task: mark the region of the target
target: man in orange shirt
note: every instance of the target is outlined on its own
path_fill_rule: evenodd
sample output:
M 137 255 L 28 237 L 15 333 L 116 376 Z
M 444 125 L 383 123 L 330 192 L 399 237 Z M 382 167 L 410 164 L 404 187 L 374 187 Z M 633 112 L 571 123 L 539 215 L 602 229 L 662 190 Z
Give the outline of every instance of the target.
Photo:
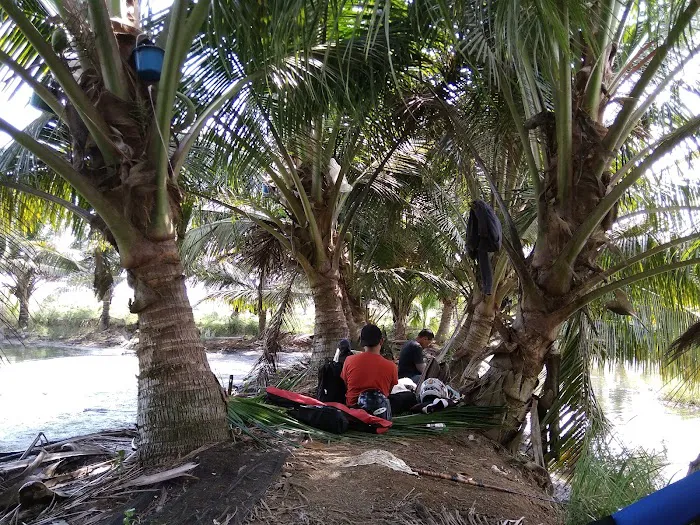
M 345 361 L 341 376 L 347 387 L 346 398 L 346 404 L 351 407 L 358 404 L 358 399 L 362 393 L 369 391 L 380 391 L 387 399 L 393 386 L 398 383 L 398 371 L 395 364 L 379 354 L 383 340 L 381 329 L 372 324 L 368 324 L 362 328 L 360 338 L 361 344 L 364 348 L 364 352 L 349 356 Z

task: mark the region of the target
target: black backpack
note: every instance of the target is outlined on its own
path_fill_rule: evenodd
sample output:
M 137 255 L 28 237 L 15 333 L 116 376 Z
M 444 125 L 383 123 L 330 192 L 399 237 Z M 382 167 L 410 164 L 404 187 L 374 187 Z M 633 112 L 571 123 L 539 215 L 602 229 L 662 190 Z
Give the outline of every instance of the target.
M 341 434 L 348 430 L 349 422 L 347 418 L 343 412 L 336 408 L 328 406 L 320 406 L 302 405 L 290 411 L 290 413 L 295 419 L 312 427 L 328 432 L 336 434 Z
M 318 374 L 318 385 L 316 398 L 320 401 L 325 402 L 332 402 L 345 403 L 346 390 L 346 386 L 341 377 L 342 368 L 343 364 L 331 361 L 320 367 Z

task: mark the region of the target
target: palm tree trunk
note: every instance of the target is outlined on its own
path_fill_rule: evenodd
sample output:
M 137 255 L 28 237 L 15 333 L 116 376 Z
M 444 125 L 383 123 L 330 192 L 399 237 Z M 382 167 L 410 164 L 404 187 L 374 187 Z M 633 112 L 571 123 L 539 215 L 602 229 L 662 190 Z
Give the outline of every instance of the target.
M 484 351 L 489 342 L 493 328 L 496 311 L 495 306 L 495 295 L 484 296 L 480 294 L 471 316 L 467 334 L 462 343 L 457 349 L 450 365 L 450 372 L 452 379 L 462 385 L 476 379 L 478 370 L 477 366 L 481 361 L 478 357 L 484 355 Z
M 557 336 L 560 327 L 540 312 L 519 312 L 513 327 L 511 341 L 503 341 L 489 363 L 489 370 L 476 383 L 470 394 L 471 401 L 478 406 L 505 406 L 507 411 L 503 425 L 499 428 L 489 432 L 489 436 L 505 444 L 515 437 L 524 421 L 529 408 L 534 390 L 538 383 L 538 376 Z
M 447 356 L 457 349 L 461 348 L 468 337 L 471 321 L 475 307 L 475 305 L 471 299 L 463 315 L 463 320 L 459 321 L 451 338 L 449 339 L 441 352 L 441 355 Z
M 366 323 L 365 312 L 360 299 L 354 295 L 349 286 L 347 275 L 343 269 L 347 266 L 341 266 L 339 286 L 340 284 L 342 295 L 342 304 L 347 323 L 350 340 L 355 343 L 358 343 L 361 329 Z
M 100 318 L 99 329 L 102 331 L 108 330 L 110 326 L 110 309 L 112 297 L 112 291 L 111 287 L 103 294 L 102 303 L 102 310 Z
M 267 317 L 267 310 L 260 308 L 258 310 L 258 324 L 259 338 L 263 338 L 266 327 Z
M 18 324 L 18 328 L 23 330 L 28 328 L 29 316 L 29 311 L 28 298 L 20 297 L 19 300 L 19 309 Z
M 441 319 L 437 333 L 435 337 L 438 342 L 443 342 L 446 338 L 449 332 L 451 321 L 452 323 L 453 312 L 456 302 L 455 297 L 448 297 L 441 300 L 443 308 L 442 307 Z
M 137 426 L 139 434 L 139 457 L 144 464 L 158 464 L 183 455 L 203 445 L 226 440 L 229 435 L 223 391 L 210 368 L 194 320 L 186 290 L 183 272 L 175 242 L 166 241 L 158 245 L 152 244 L 153 256 L 146 258 L 147 264 L 131 269 L 130 273 L 135 299 L 130 305 L 131 312 L 138 313 L 140 333 L 137 356 L 139 360 Z
M 398 340 L 402 340 L 406 339 L 407 327 L 407 318 L 409 314 L 408 308 L 403 308 L 399 307 L 394 310 L 394 338 Z
M 339 283 L 339 275 L 337 271 L 324 272 L 307 272 L 308 281 L 311 289 L 314 302 L 315 312 L 314 340 L 312 350 L 312 366 L 316 366 L 331 358 L 336 350 L 338 342 L 342 339 L 348 337 L 348 326 L 342 303 L 342 295 Z
M 19 304 L 18 327 L 21 330 L 27 329 L 29 321 L 29 301 L 32 291 L 31 278 L 29 274 L 21 275 L 17 280 L 16 286 L 13 289 L 13 293 L 17 299 Z
M 261 340 L 264 336 L 264 333 L 266 325 L 266 316 L 267 312 L 263 307 L 263 293 L 265 278 L 266 277 L 264 267 L 260 272 L 259 282 L 257 289 L 257 303 L 258 325 L 258 336 Z
M 357 323 L 353 314 L 349 299 L 345 293 L 342 297 L 342 301 L 343 311 L 345 316 L 348 329 L 349 337 L 351 341 L 356 342 L 359 340 L 361 326 Z

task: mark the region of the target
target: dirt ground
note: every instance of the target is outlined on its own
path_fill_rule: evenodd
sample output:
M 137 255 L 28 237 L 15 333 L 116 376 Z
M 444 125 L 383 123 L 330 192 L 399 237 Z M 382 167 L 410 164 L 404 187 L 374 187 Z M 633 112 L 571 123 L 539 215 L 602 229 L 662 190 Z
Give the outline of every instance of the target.
M 57 500 L 36 498 L 33 503 L 23 503 L 1 519 L 29 524 L 112 525 L 194 525 L 198 524 L 221 525 L 363 524 L 420 525 L 553 525 L 561 523 L 561 511 L 541 487 L 542 481 L 494 443 L 478 433 L 455 432 L 412 438 L 367 435 L 363 440 L 330 442 L 306 441 L 298 448 L 274 448 L 245 436 L 238 437 L 236 443 L 228 442 L 202 449 L 183 458 L 174 465 L 145 471 L 132 464 L 122 468 L 113 449 L 115 437 L 109 435 L 108 446 L 99 448 L 98 456 L 77 455 L 43 467 L 34 473 L 47 484 L 67 478 L 70 485 Z M 456 482 L 423 474 L 417 476 L 376 465 L 344 467 L 342 463 L 365 452 L 377 449 L 390 452 L 413 469 L 448 475 L 460 474 L 481 483 L 509 490 L 516 494 Z M 192 464 L 186 475 L 167 481 L 153 479 L 135 486 L 129 485 L 146 476 L 152 478 L 183 463 Z M 95 468 L 112 464 L 113 469 L 104 475 L 98 470 L 86 469 L 84 478 L 74 476 L 93 463 Z M 98 438 L 87 436 L 82 441 L 74 440 L 79 452 Z M 11 458 L 4 458 L 6 468 Z
M 272 484 L 263 501 L 257 505 L 248 523 L 252 525 L 277 524 L 389 523 L 479 523 L 465 519 L 471 510 L 486 519 L 480 523 L 517 523 L 524 525 L 555 525 L 561 523 L 561 511 L 558 504 L 536 498 L 549 498 L 530 473 L 497 449 L 495 444 L 481 435 L 467 432 L 463 434 L 452 433 L 432 438 L 414 438 L 399 440 L 378 439 L 376 444 L 309 442 L 301 449 L 292 451 L 284 466 L 280 481 Z M 337 466 L 343 459 L 356 456 L 372 448 L 382 449 L 390 452 L 413 468 L 444 473 L 463 473 L 481 482 L 536 496 L 532 497 L 516 495 L 426 476 L 415 476 L 375 465 L 344 468 Z M 459 513 L 463 520 L 448 521 L 444 516 Z M 426 516 L 426 510 L 443 513 L 442 517 Z M 403 521 L 396 519 L 400 513 Z
M 302 447 L 290 450 L 264 448 L 252 441 L 222 444 L 204 451 L 188 460 L 198 463 L 191 480 L 166 483 L 156 491 L 146 492 L 112 512 L 110 520 L 101 522 L 111 525 L 122 525 L 125 511 L 134 507 L 135 524 L 166 525 L 206 524 L 225 525 L 293 525 L 359 524 L 444 525 L 478 524 L 483 525 L 560 525 L 562 513 L 558 504 L 551 502 L 534 475 L 490 440 L 474 432 L 452 432 L 432 437 L 394 439 L 385 437 L 360 441 L 330 442 L 305 441 Z M 477 481 L 521 493 L 513 494 L 422 475 L 414 476 L 377 465 L 342 467 L 340 463 L 371 449 L 380 449 L 390 452 L 413 468 L 447 474 L 461 473 Z
M 122 525 L 129 509 L 133 509 L 132 524 L 165 525 L 189 525 L 204 524 L 233 525 L 244 523 L 246 518 L 265 493 L 272 482 L 277 479 L 288 452 L 284 450 L 263 449 L 251 442 L 243 443 L 223 443 L 199 453 L 188 459 L 198 464 L 188 481 L 176 481 L 162 484 L 158 490 L 146 491 L 110 513 L 110 517 L 100 522 L 109 525 Z

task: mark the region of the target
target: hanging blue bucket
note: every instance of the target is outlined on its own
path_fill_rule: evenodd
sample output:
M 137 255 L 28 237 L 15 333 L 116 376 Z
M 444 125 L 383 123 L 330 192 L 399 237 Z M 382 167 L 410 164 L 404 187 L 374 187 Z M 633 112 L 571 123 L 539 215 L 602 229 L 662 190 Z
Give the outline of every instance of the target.
M 164 50 L 148 42 L 143 42 L 134 48 L 132 55 L 134 66 L 138 76 L 142 81 L 151 83 L 159 81 L 163 65 L 164 54 Z

